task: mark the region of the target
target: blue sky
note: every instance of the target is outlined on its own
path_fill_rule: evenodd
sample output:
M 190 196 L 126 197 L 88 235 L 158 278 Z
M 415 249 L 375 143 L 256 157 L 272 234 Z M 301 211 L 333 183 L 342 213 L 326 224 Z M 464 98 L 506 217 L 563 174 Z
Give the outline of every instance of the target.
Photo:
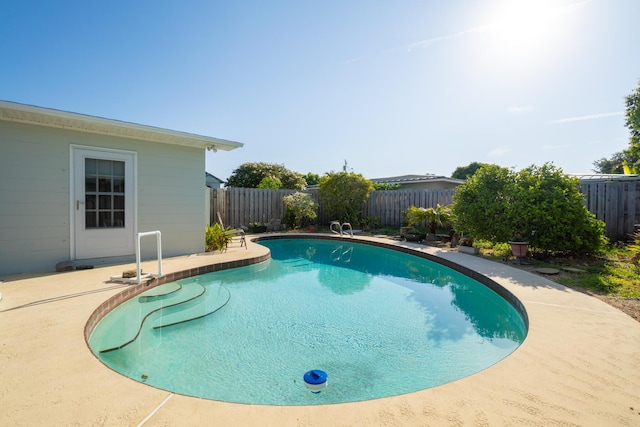
M 0 99 L 211 136 L 245 143 L 239 150 L 206 154 L 206 170 L 225 180 L 241 163 L 261 161 L 280 164 L 299 173 L 340 171 L 346 158 L 349 169 L 370 178 L 427 173 L 448 176 L 458 167 L 477 161 L 517 168 L 552 162 L 568 173 L 591 173 L 594 161 L 628 147 L 628 131 L 624 126 L 624 99 L 640 82 L 639 30 L 640 0 L 583 0 L 319 1 L 53 1 L 7 0 L 0 5 Z

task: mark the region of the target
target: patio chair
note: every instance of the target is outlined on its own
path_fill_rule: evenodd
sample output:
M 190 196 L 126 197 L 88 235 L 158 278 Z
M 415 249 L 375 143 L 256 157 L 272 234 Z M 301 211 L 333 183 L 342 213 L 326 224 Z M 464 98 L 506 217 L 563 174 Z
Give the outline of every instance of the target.
M 224 225 L 220 212 L 217 212 L 218 221 L 222 229 L 225 230 L 225 234 L 232 237 L 232 239 L 237 236 L 240 237 L 240 247 L 244 246 L 246 250 L 248 248 L 246 242 L 244 229 L 240 228 L 235 228 L 237 229 L 231 228 L 227 229 Z M 226 251 L 226 246 L 225 249 Z

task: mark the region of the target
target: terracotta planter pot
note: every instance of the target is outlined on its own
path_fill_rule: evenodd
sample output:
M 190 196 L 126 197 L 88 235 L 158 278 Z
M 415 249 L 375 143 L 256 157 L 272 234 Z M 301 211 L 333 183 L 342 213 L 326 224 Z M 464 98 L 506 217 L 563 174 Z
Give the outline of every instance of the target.
M 508 241 L 508 242 L 511 246 L 512 252 L 515 257 L 520 258 L 525 257 L 527 254 L 529 242 L 522 242 Z

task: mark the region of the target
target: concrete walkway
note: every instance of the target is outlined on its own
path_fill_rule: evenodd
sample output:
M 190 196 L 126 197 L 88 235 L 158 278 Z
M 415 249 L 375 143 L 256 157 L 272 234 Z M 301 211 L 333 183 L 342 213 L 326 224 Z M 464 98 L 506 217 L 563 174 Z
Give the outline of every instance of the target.
M 98 305 L 124 288 L 107 280 L 134 265 L 120 265 L 73 272 L 0 277 L 0 373 L 0 426 L 388 426 L 480 426 L 527 425 L 640 426 L 640 323 L 605 303 L 535 275 L 474 256 L 407 243 L 397 244 L 446 258 L 480 272 L 504 286 L 522 301 L 529 315 L 530 327 L 528 338 L 513 354 L 490 368 L 464 379 L 411 394 L 356 403 L 292 407 L 233 404 L 181 396 L 141 384 L 108 369 L 89 350 L 84 339 L 84 327 L 90 315 Z M 182 257 L 165 260 L 163 267 L 165 273 L 221 262 L 263 255 L 268 250 L 250 241 L 248 250 L 235 246 L 223 254 Z M 155 271 L 154 261 L 144 266 L 146 271 Z

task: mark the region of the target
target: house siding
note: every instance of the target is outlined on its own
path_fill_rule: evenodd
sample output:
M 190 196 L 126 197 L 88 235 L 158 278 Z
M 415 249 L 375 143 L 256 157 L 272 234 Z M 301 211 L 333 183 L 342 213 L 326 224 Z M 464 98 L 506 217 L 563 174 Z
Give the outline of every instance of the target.
M 69 149 L 64 147 L 63 135 L 58 132 L 49 134 L 44 128 L 4 122 L 0 121 L 0 274 L 9 274 L 30 271 L 50 270 L 60 260 L 69 259 Z
M 163 256 L 174 256 L 204 251 L 204 222 L 201 214 L 205 209 L 205 199 L 202 191 L 205 186 L 205 178 L 203 172 L 205 168 L 205 159 L 204 150 L 193 148 L 179 147 L 163 144 L 146 143 L 143 148 L 152 150 L 154 156 L 138 154 L 139 202 L 139 231 L 161 230 L 162 237 Z M 142 257 L 155 257 L 155 243 L 151 239 L 148 244 L 142 244 Z
M 138 231 L 161 230 L 164 257 L 200 252 L 204 249 L 204 226 L 202 216 L 206 204 L 203 195 L 205 162 L 204 149 L 157 143 L 5 121 L 0 121 L 0 275 L 39 271 L 52 271 L 57 262 L 69 260 L 71 251 L 70 188 L 70 145 L 79 145 L 133 151 L 137 153 L 137 187 Z M 147 244 L 146 239 L 142 251 L 142 258 L 155 256 L 155 242 Z

